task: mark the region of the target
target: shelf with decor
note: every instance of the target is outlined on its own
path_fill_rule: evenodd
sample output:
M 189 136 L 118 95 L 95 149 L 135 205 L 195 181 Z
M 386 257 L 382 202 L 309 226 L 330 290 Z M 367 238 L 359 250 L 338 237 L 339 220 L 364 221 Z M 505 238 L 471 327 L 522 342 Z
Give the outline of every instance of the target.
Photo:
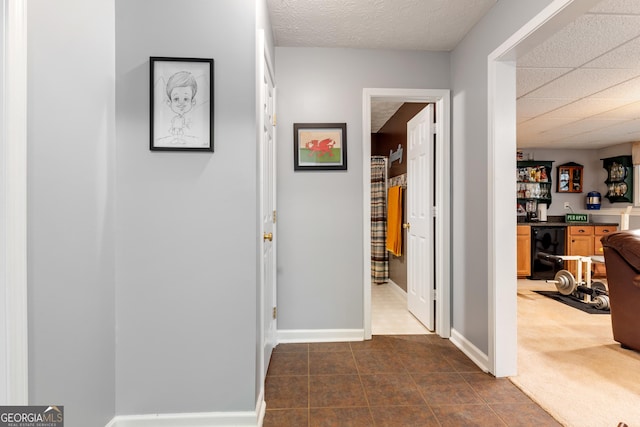
M 526 209 L 527 202 L 532 202 L 536 205 L 539 203 L 545 203 L 548 207 L 552 201 L 552 179 L 551 174 L 553 161 L 517 161 L 516 177 L 517 185 L 517 200 L 519 213 Z
M 609 158 L 601 159 L 603 162 L 603 167 L 607 172 L 607 178 L 605 182 L 608 190 L 605 196 L 611 203 L 621 202 L 628 203 L 633 203 L 633 168 L 631 156 L 618 156 Z

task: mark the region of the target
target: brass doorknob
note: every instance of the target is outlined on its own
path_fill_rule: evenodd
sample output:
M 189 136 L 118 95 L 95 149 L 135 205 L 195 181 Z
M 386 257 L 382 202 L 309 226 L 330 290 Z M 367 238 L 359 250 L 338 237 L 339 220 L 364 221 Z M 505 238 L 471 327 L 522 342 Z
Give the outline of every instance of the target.
M 263 240 L 273 241 L 273 233 L 269 232 L 270 233 L 264 233 L 263 238 Z
M 411 227 L 410 223 L 403 223 L 402 227 L 405 229 L 410 229 L 410 225 Z

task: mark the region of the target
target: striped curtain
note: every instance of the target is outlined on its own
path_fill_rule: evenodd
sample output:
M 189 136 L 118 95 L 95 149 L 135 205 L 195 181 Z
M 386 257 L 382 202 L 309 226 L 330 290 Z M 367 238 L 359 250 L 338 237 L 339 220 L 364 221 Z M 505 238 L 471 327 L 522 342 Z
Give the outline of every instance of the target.
M 388 283 L 389 277 L 388 256 L 386 248 L 386 232 L 387 228 L 386 219 L 386 191 L 387 169 L 386 157 L 381 156 L 373 156 L 371 159 L 371 267 L 372 283 Z

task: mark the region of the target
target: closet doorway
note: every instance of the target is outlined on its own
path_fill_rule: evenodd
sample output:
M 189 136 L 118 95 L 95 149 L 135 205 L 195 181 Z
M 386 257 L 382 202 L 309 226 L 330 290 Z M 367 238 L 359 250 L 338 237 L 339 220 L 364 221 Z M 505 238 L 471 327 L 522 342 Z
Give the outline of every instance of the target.
M 440 336 L 449 337 L 450 290 L 449 199 L 450 178 L 443 172 L 449 169 L 449 90 L 365 89 L 363 103 L 363 127 L 364 237 L 364 309 L 365 339 L 370 339 L 372 332 L 372 291 L 377 292 L 384 287 L 405 297 L 405 310 L 408 315 L 408 307 Z M 382 178 L 384 194 L 391 187 L 400 205 L 400 218 L 395 225 L 389 224 L 390 231 L 401 232 L 395 255 L 388 254 L 389 283 L 379 287 L 372 283 L 385 282 L 386 267 L 383 260 L 387 254 L 386 247 L 372 249 L 372 235 L 378 245 L 387 243 L 371 214 L 372 210 L 380 209 L 378 201 L 384 199 L 379 196 L 371 200 L 372 191 L 380 191 L 380 185 L 371 182 L 372 156 L 381 155 L 386 157 L 386 171 L 391 179 Z M 372 128 L 371 105 L 379 102 L 396 109 L 395 118 L 380 132 Z M 425 141 L 421 149 L 419 144 L 407 144 L 407 122 L 420 111 L 413 129 L 409 131 L 415 141 L 421 139 Z M 421 173 L 407 174 L 412 168 L 417 171 L 429 169 L 436 172 L 432 178 L 421 175 L 414 185 L 409 185 L 413 175 L 415 180 Z M 428 310 L 426 317 L 422 317 L 420 307 L 416 307 L 416 301 Z M 407 188 L 414 189 L 423 188 L 407 197 Z M 419 202 L 410 206 L 402 204 L 408 199 Z M 405 211 L 414 214 L 419 211 L 418 216 L 402 215 Z M 434 122 L 432 118 L 435 111 L 438 120 Z M 433 315 L 434 309 L 437 317 L 434 326 Z M 409 249 L 407 244 L 416 246 Z

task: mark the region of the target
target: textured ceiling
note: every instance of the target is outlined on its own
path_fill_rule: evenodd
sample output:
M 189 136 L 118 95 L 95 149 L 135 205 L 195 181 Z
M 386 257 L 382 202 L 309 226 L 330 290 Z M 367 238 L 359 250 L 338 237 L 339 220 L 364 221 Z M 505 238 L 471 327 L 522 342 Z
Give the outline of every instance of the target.
M 538 147 L 555 148 L 596 148 L 640 140 L 640 0 L 605 0 L 541 44 L 517 59 L 517 145 L 522 148 Z M 495 4 L 497 0 L 267 0 L 276 46 L 338 47 L 444 51 L 453 49 L 478 20 Z M 372 129 L 379 129 L 394 112 L 395 106 L 384 103 L 372 103 Z
M 495 4 L 497 0 L 267 0 L 276 46 L 337 47 L 446 51 L 452 50 L 477 21 Z

